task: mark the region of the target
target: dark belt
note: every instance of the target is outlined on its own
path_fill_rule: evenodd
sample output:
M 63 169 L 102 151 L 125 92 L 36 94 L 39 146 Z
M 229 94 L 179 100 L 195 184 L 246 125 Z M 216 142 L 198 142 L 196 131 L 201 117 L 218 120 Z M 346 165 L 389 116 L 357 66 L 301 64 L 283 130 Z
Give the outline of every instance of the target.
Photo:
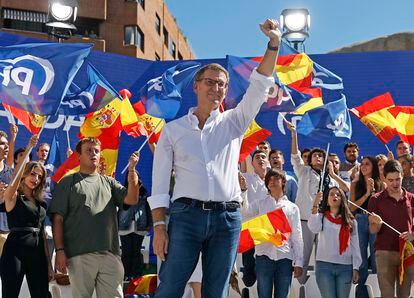
M 175 200 L 177 202 L 183 203 L 191 206 L 205 210 L 234 210 L 240 207 L 240 203 L 236 201 L 223 202 L 207 201 L 202 201 L 189 198 L 185 197 L 182 197 Z
M 10 231 L 13 232 L 28 232 L 39 233 L 40 231 L 40 229 L 39 228 L 29 227 L 13 227 L 15 228 L 10 228 Z

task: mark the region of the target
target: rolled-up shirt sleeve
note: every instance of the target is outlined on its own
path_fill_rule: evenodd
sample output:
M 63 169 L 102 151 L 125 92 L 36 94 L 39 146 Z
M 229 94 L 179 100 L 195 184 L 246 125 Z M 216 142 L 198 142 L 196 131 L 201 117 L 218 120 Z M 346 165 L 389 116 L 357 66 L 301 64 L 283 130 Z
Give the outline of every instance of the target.
M 291 237 L 293 246 L 294 266 L 301 267 L 303 267 L 303 248 L 304 244 L 303 242 L 301 225 L 300 218 L 300 213 L 299 209 L 295 204 L 294 207 L 294 212 L 292 218 L 292 233 Z
M 305 165 L 300 155 L 301 154 L 292 154 L 291 157 L 291 163 L 293 167 L 294 172 L 298 178 L 303 175 L 303 172 L 305 168 Z
M 358 270 L 362 263 L 362 258 L 360 249 L 359 245 L 358 226 L 357 221 L 353 219 L 353 225 L 350 242 L 352 258 L 352 262 L 353 268 L 354 270 Z
M 244 133 L 261 108 L 262 104 L 266 102 L 268 97 L 269 88 L 274 85 L 274 78 L 265 76 L 259 73 L 254 69 L 250 77 L 250 83 L 241 101 L 231 112 L 237 115 L 235 118 L 238 123 L 235 125 L 240 128 L 242 133 Z
M 170 203 L 170 194 L 169 196 L 170 184 L 171 172 L 173 164 L 173 149 L 168 134 L 168 124 L 163 129 L 156 147 L 154 154 L 152 177 L 152 195 L 148 198 L 148 202 L 151 208 L 154 209 L 163 207 L 168 208 Z

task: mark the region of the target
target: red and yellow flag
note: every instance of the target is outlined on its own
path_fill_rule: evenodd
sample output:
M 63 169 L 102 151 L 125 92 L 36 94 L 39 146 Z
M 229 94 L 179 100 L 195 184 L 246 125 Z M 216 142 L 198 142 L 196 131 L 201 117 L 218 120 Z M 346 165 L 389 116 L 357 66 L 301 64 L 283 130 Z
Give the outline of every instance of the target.
M 46 116 L 43 116 L 35 114 L 29 112 L 3 103 L 4 108 L 8 111 L 15 117 L 22 122 L 25 127 L 33 134 L 38 134 L 40 131 L 43 125 L 46 118 Z
M 288 241 L 292 231 L 286 216 L 281 208 L 254 218 L 243 223 L 238 250 L 239 254 L 245 252 L 257 245 L 263 242 L 270 242 L 279 247 L 284 245 Z
M 254 119 L 249 126 L 247 130 L 244 135 L 240 151 L 239 163 L 244 161 L 248 155 L 252 152 L 259 143 L 263 141 L 272 134 L 271 132 L 265 129 L 260 127 L 256 122 Z
M 410 144 L 410 145 L 414 145 L 414 106 L 396 106 L 389 109 L 389 113 L 391 113 L 395 119 L 394 124 L 396 133 L 398 134 L 401 140 Z
M 387 92 L 371 99 L 365 102 L 361 105 L 350 110 L 362 123 L 366 125 L 381 142 L 385 144 L 389 142 L 396 135 L 395 126 L 395 120 L 394 116 L 390 112 L 390 108 L 394 107 L 395 105 L 390 93 Z
M 412 243 L 401 238 L 399 238 L 400 258 L 400 265 L 399 270 L 400 274 L 399 281 L 400 285 L 402 285 L 404 276 L 404 272 L 406 268 L 413 265 L 414 263 L 414 247 Z
M 133 105 L 133 107 L 136 113 L 138 120 L 139 124 L 140 123 L 145 131 L 145 133 L 141 135 L 149 136 L 153 130 L 155 130 L 151 137 L 150 136 L 149 142 L 150 144 L 155 143 L 158 141 L 160 134 L 162 129 L 165 124 L 165 120 L 163 119 L 154 117 L 146 113 L 145 105 L 141 102 L 143 101 L 139 101 Z
M 121 101 L 118 97 L 101 109 L 93 113 L 87 115 L 84 122 L 80 128 L 78 137 L 81 139 L 87 137 L 94 137 L 101 141 L 101 154 L 98 171 L 100 174 L 114 177 L 115 175 L 120 139 L 120 134 L 122 130 L 129 132 L 137 123 L 137 117 L 127 97 L 124 97 Z M 66 175 L 79 171 L 79 163 L 76 151 L 61 165 L 52 177 L 53 181 L 57 182 Z

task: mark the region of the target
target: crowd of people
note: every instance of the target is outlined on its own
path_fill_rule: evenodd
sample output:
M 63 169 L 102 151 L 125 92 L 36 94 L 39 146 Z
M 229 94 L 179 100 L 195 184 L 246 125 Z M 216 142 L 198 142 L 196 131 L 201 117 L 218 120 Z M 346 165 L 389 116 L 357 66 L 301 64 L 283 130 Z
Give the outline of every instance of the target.
M 242 255 L 243 297 L 248 297 L 256 281 L 259 298 L 289 297 L 293 277 L 297 278 L 301 288 L 301 297 L 311 297 L 306 292 L 311 254 L 316 249 L 314 270 L 320 294 L 323 298 L 349 297 L 351 284 L 357 284 L 356 297 L 370 297 L 365 284 L 370 272 L 377 275 L 382 297 L 409 297 L 414 274 L 414 266 L 406 267 L 402 281 L 399 272 L 400 258 L 399 249 L 401 241 L 413 242 L 414 159 L 409 144 L 401 141 L 397 144 L 396 157 L 391 153 L 362 157 L 357 143 L 346 143 L 343 152 L 345 159 L 342 163 L 338 154 L 319 148 L 299 148 L 295 125 L 285 122 L 291 133 L 290 161 L 294 171 L 285 171 L 288 155 L 264 140 L 242 164 L 238 163 L 243 134 L 260 109 L 274 80 L 272 76 L 280 42 L 280 33 L 277 22 L 267 19 L 260 28 L 270 40 L 262 61 L 252 74 L 246 95 L 235 109 L 219 113 L 219 107 L 226 94 L 229 80 L 228 72 L 219 64 L 210 64 L 201 68 L 195 76 L 193 88 L 198 100 L 197 107 L 191 109 L 187 115 L 166 124 L 155 148 L 151 195 L 142 183 L 135 168 L 139 160 L 139 152 L 131 155 L 124 186 L 113 178 L 99 174 L 100 142 L 94 138 L 84 138 L 75 146 L 80 166 L 79 171 L 66 176 L 57 184 L 51 182 L 54 166 L 46 162 L 50 147 L 47 143 L 38 144 L 38 136 L 32 136 L 25 148 L 13 149 L 18 132 L 17 126 L 11 124 L 10 137 L 0 130 L 0 274 L 2 281 L 2 297 L 18 297 L 24 275 L 32 297 L 48 297 L 48 283 L 57 271 L 69 275 L 73 297 L 91 297 L 95 290 L 97 297 L 123 297 L 123 282 L 141 275 L 143 262 L 140 250 L 149 226 L 153 227 L 153 248 L 161 263 L 158 273 L 159 282 L 155 297 L 181 298 L 187 283 L 191 282 L 195 297 L 217 298 L 227 296 L 230 277 L 234 271 L 242 222 L 278 209 L 282 209 L 292 232 L 281 247 L 264 241 Z M 31 161 L 33 148 L 38 161 Z M 54 265 L 50 256 L 55 253 Z

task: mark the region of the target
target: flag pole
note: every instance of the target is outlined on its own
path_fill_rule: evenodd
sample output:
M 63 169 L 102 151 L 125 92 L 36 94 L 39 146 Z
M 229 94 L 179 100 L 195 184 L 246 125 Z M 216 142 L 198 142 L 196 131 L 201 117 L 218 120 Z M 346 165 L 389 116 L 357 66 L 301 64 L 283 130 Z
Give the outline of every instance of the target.
M 147 142 L 148 142 L 151 137 L 155 132 L 159 125 L 162 123 L 163 119 L 160 119 L 159 121 L 151 132 L 149 136 L 148 135 L 145 141 L 144 141 L 136 152 L 136 153 L 140 153 L 143 148 Z M 124 174 L 128 168 L 129 164 L 129 161 L 128 163 L 124 168 L 121 173 L 122 174 Z
M 7 108 L 5 108 L 8 112 L 9 116 L 8 119 L 9 117 L 9 123 L 12 124 L 16 125 L 16 124 L 13 114 L 12 115 L 11 109 L 9 105 L 7 105 Z
M 384 144 L 384 145 L 388 152 L 392 152 L 391 151 L 387 144 Z
M 383 224 L 399 235 L 403 234 L 390 225 L 382 220 L 381 221 L 382 225 Z M 359 206 L 353 202 L 349 200 L 348 201 L 349 203 L 360 209 L 366 213 L 370 215 L 374 215 L 372 213 L 365 209 Z
M 328 161 L 328 157 L 330 148 L 330 141 L 327 146 L 325 157 L 323 169 L 321 174 L 321 178 L 319 187 L 319 191 L 323 191 L 323 186 L 324 178 Z
M 66 116 L 64 116 L 66 131 L 67 146 L 69 150 L 71 150 L 70 141 L 69 133 L 69 129 L 67 124 L 67 120 Z
M 11 184 L 14 184 L 17 178 L 20 174 L 23 169 L 23 165 L 22 167 L 21 165 L 17 172 L 12 181 Z M 39 138 L 46 124 L 50 117 L 51 116 L 47 116 L 47 117 L 43 123 L 41 128 L 38 134 L 37 134 Z M 33 148 L 34 147 L 30 146 L 27 148 L 29 149 L 23 159 L 24 160 L 28 159 L 27 158 L 30 154 Z

